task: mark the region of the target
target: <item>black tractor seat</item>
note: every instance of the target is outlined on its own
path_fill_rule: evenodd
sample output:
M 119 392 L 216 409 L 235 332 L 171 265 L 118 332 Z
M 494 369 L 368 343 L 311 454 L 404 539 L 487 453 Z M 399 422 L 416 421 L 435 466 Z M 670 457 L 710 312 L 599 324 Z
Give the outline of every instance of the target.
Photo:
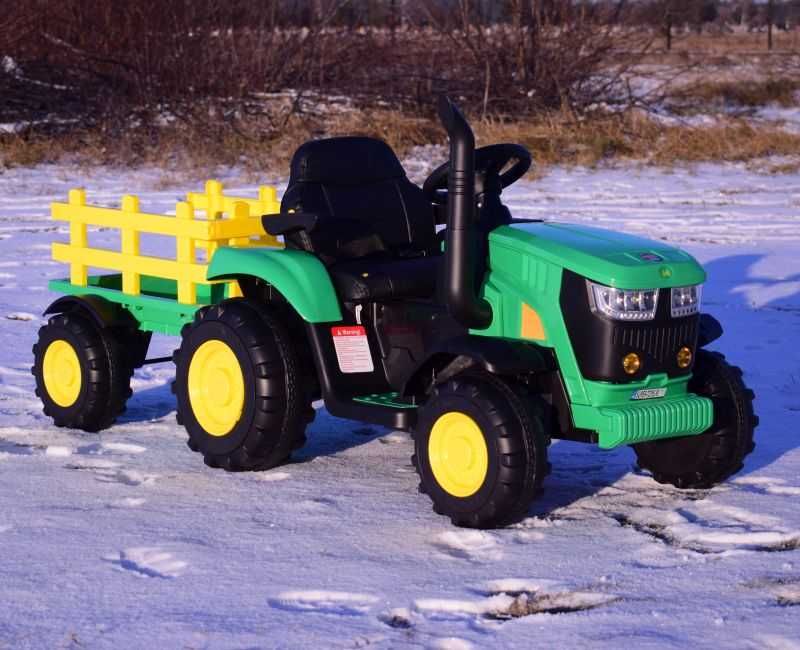
M 264 216 L 264 227 L 269 233 L 283 236 L 288 247 L 313 253 L 326 265 L 341 300 L 347 302 L 362 302 L 395 298 L 430 298 L 434 296 L 439 268 L 442 257 L 436 236 L 433 206 L 417 185 L 409 181 L 402 166 L 391 148 L 384 141 L 363 137 L 338 137 L 307 142 L 296 151 L 292 160 L 290 181 L 281 203 L 281 214 Z
M 434 297 L 436 290 L 436 281 L 443 256 L 423 256 L 405 259 L 396 259 L 376 257 L 372 256 L 335 263 L 328 269 L 340 299 L 345 302 L 362 302 L 377 301 L 398 298 L 409 298 L 428 299 Z

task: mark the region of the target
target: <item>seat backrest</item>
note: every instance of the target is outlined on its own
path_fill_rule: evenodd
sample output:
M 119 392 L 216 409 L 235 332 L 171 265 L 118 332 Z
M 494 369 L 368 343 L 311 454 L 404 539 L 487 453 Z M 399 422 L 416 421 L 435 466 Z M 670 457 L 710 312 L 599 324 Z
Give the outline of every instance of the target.
M 281 212 L 292 210 L 317 214 L 319 218 L 315 230 L 309 234 L 301 233 L 287 237 L 287 245 L 312 251 L 327 263 L 342 259 L 359 257 L 378 252 L 399 257 L 436 253 L 435 228 L 433 210 L 420 188 L 409 181 L 402 166 L 391 148 L 381 140 L 363 137 L 338 137 L 307 142 L 298 148 L 292 159 L 290 181 L 281 203 Z

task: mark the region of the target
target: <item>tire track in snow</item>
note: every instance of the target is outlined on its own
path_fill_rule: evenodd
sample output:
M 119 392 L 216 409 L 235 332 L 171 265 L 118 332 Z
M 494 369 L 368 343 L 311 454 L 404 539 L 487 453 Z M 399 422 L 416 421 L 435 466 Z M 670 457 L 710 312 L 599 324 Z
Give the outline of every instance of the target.
M 157 547 L 136 547 L 123 550 L 116 554 L 103 558 L 120 570 L 142 577 L 161 578 L 169 579 L 178 577 L 189 564 L 177 558 L 171 553 Z

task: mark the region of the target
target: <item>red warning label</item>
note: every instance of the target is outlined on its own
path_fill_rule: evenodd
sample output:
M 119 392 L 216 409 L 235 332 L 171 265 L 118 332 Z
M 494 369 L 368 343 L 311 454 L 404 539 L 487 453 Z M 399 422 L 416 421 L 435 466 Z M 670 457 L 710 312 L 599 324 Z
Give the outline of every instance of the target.
M 331 328 L 335 350 L 341 373 L 364 373 L 373 372 L 374 368 L 366 332 L 364 326 L 336 326 Z

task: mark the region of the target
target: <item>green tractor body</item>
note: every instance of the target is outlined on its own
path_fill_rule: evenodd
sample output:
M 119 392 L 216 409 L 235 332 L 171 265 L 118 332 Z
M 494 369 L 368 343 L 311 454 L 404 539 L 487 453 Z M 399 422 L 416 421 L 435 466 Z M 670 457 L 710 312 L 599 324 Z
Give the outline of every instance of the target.
M 206 273 L 209 281 L 236 280 L 244 297 L 225 299 L 219 283 L 198 297 L 198 310 L 176 303 L 173 288 L 143 275 L 141 297 L 120 293 L 118 279 L 91 278 L 84 288 L 60 280 L 50 287 L 67 294 L 47 310 L 58 315 L 44 328 L 33 371 L 46 409 L 59 423 L 88 429 L 105 427 L 115 413 L 103 411 L 90 421 L 72 405 L 55 404 L 48 394 L 74 394 L 74 385 L 49 391 L 46 343 L 63 340 L 76 348 L 83 331 L 98 328 L 96 347 L 114 333 L 123 348 L 137 334 L 136 355 L 128 355 L 124 381 L 145 356 L 148 331 L 182 334 L 182 345 L 174 354 L 179 419 L 189 431 L 189 447 L 202 453 L 208 465 L 233 470 L 267 469 L 284 461 L 305 440 L 304 430 L 314 413 L 310 402 L 321 398 L 332 415 L 413 431 L 415 445 L 414 463 L 436 510 L 463 526 L 490 527 L 523 515 L 548 470 L 547 445 L 554 438 L 586 442 L 607 449 L 630 444 L 657 480 L 684 488 L 709 487 L 737 471 L 753 446 L 753 393 L 742 384 L 740 371 L 703 347 L 721 335 L 719 322 L 698 310 L 705 271 L 690 254 L 659 242 L 575 224 L 514 220 L 500 201 L 501 190 L 521 176 L 531 163 L 529 153 L 517 145 L 495 145 L 475 150 L 471 131 L 460 112 L 446 100 L 439 109 L 451 143 L 450 160 L 426 180 L 420 210 L 442 226 L 437 237 L 411 205 L 420 197 L 385 144 L 361 139 L 308 143 L 297 152 L 280 214 L 264 216 L 265 232 L 286 239 L 286 249 L 224 247 L 215 252 Z M 366 159 L 357 184 L 338 165 L 342 150 Z M 372 227 L 374 197 L 378 205 L 401 210 L 401 220 Z M 68 348 L 60 343 L 49 364 L 74 362 Z M 108 360 L 109 372 L 125 355 Z M 366 211 L 360 222 L 349 217 Z
M 712 411 L 710 401 L 687 393 L 688 373 L 672 376 L 673 357 L 683 345 L 695 350 L 697 333 L 697 317 L 663 318 L 663 326 L 654 332 L 647 323 L 619 324 L 593 334 L 587 325 L 599 317 L 592 313 L 583 280 L 621 289 L 658 290 L 664 300 L 669 300 L 669 288 L 703 284 L 706 272 L 687 252 L 645 239 L 584 226 L 553 223 L 526 223 L 500 227 L 490 235 L 490 270 L 482 293 L 492 306 L 493 320 L 488 329 L 472 331 L 476 335 L 523 339 L 523 305 L 528 305 L 541 319 L 542 337 L 536 344 L 553 350 L 568 395 L 575 428 L 596 432 L 600 446 L 606 448 L 672 436 L 703 432 L 711 425 Z M 622 358 L 632 351 L 646 358 L 634 376 L 626 377 L 603 368 L 581 369 L 592 364 L 590 359 L 581 359 L 579 347 L 601 352 L 622 371 Z M 654 403 L 640 397 L 648 395 L 659 396 Z M 624 330 L 635 333 L 623 342 Z M 572 279 L 567 287 L 564 275 Z
M 649 240 L 590 227 L 550 222 L 512 224 L 498 228 L 489 235 L 489 269 L 480 293 L 491 305 L 492 319 L 487 328 L 470 330 L 471 337 L 492 337 L 539 348 L 554 357 L 567 394 L 573 427 L 560 433 L 598 442 L 604 448 L 702 432 L 711 425 L 713 411 L 710 400 L 687 392 L 689 372 L 671 377 L 654 353 L 633 379 L 628 377 L 624 383 L 590 379 L 584 376 L 562 309 L 562 281 L 565 272 L 611 287 L 626 289 L 664 289 L 667 297 L 669 288 L 699 285 L 706 279 L 702 267 L 687 252 Z M 338 298 L 323 264 L 314 255 L 301 251 L 253 250 L 226 248 L 216 254 L 209 268 L 209 279 L 242 278 L 242 268 L 276 289 L 307 323 L 335 326 L 343 320 Z M 689 316 L 694 327 L 686 328 L 686 318 L 667 324 L 658 335 L 673 339 L 668 353 L 676 353 L 682 346 L 696 347 L 698 317 Z M 541 339 L 527 338 L 522 318 L 526 308 L 536 313 L 541 321 Z M 577 319 L 592 319 L 587 290 L 582 290 L 566 309 L 585 307 Z M 632 351 L 647 354 L 643 346 L 622 345 L 615 360 L 621 366 L 624 355 Z M 372 393 L 374 404 L 400 404 L 405 410 L 411 405 L 385 399 L 391 393 Z M 594 340 L 591 346 L 608 351 L 614 346 L 613 340 Z M 370 403 L 370 395 L 358 395 L 362 403 Z M 585 334 L 577 330 L 572 336 L 579 338 Z M 476 338 L 471 343 L 478 348 L 481 342 Z

